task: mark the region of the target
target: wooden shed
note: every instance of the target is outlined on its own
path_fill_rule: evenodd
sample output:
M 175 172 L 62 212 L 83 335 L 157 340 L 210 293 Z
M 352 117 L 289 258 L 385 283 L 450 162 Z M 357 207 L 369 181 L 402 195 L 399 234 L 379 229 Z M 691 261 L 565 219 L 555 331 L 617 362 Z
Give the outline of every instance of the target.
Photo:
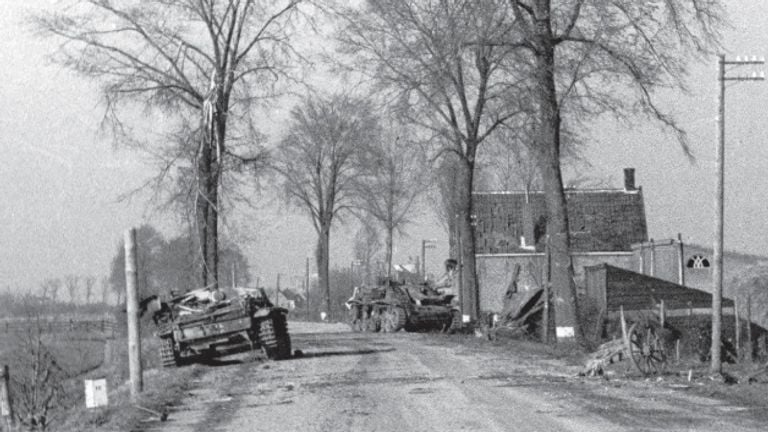
M 625 311 L 640 310 L 649 310 L 657 308 L 662 299 L 667 310 L 686 309 L 710 308 L 712 304 L 712 294 L 700 290 L 690 288 L 664 280 L 605 264 L 585 267 L 585 287 L 587 296 L 596 300 L 599 307 L 607 312 L 617 311 L 623 306 Z M 723 298 L 723 307 L 733 307 L 733 300 Z

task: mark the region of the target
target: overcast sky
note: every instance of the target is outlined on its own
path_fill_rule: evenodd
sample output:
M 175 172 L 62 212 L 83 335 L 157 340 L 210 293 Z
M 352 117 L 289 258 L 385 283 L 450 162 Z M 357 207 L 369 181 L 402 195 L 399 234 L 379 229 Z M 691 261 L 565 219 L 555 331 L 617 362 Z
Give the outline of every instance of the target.
M 143 198 L 117 203 L 117 196 L 139 185 L 153 172 L 140 154 L 113 148 L 110 137 L 98 131 L 102 110 L 98 103 L 96 86 L 49 63 L 46 58 L 56 47 L 36 37 L 23 22 L 28 13 L 42 7 L 54 7 L 56 0 L 0 0 L 0 227 L 0 288 L 35 289 L 43 279 L 69 274 L 102 276 L 109 272 L 109 264 L 125 229 L 148 221 L 170 236 L 175 232 L 170 220 L 148 210 Z M 672 137 L 663 135 L 654 126 L 629 127 L 606 120 L 595 125 L 586 155 L 594 166 L 592 176 L 611 179 L 616 188 L 622 186 L 622 167 L 636 167 L 637 183 L 643 187 L 650 237 L 659 239 L 675 237 L 679 231 L 687 241 L 711 245 L 713 228 L 714 154 L 717 105 L 717 69 L 714 57 L 706 64 L 694 66 L 691 78 L 692 95 L 664 94 L 664 105 L 675 110 L 689 131 L 696 164 L 690 164 Z M 768 83 L 749 82 L 727 87 L 726 249 L 768 255 L 768 148 L 763 137 L 768 136 Z M 303 273 L 304 258 L 314 253 L 314 233 L 305 217 L 276 210 L 242 213 L 239 220 L 253 220 L 252 224 L 237 223 L 238 229 L 246 231 L 251 241 L 243 245 L 254 274 L 271 281 L 277 271 L 286 275 Z M 768 55 L 768 1 L 727 0 L 733 29 L 726 33 L 725 45 L 729 55 Z M 428 262 L 436 271 L 448 245 L 446 235 L 432 222 L 410 228 L 411 238 L 400 243 L 398 256 L 419 255 L 421 238 L 438 238 L 439 248 Z M 349 237 L 338 228 L 332 236 L 332 265 L 349 266 Z

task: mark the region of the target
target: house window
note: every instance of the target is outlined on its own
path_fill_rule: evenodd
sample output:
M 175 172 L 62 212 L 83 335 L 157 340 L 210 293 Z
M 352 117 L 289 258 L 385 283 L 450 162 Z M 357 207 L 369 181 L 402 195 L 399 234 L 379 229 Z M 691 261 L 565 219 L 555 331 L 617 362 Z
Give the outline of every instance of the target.
M 693 255 L 688 261 L 686 266 L 689 268 L 698 269 L 709 268 L 710 264 L 707 258 L 703 256 L 699 255 Z

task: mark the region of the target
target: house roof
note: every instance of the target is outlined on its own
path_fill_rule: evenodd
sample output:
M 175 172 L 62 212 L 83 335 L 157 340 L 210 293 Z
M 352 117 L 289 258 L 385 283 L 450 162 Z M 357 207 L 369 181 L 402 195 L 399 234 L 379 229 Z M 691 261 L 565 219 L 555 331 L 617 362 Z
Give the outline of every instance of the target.
M 566 190 L 566 197 L 571 237 L 571 252 L 601 252 L 632 251 L 631 245 L 648 239 L 643 197 L 641 189 L 626 190 L 622 189 L 578 190 Z M 526 198 L 526 193 L 521 191 L 508 191 L 504 192 L 474 192 L 474 211 L 477 216 L 476 243 L 478 254 L 510 253 L 530 253 L 531 249 L 522 248 L 520 242 L 524 232 L 524 217 Z M 528 192 L 533 227 L 534 241 L 526 240 L 529 245 L 535 242 L 535 251 L 543 251 L 547 216 L 544 192 Z

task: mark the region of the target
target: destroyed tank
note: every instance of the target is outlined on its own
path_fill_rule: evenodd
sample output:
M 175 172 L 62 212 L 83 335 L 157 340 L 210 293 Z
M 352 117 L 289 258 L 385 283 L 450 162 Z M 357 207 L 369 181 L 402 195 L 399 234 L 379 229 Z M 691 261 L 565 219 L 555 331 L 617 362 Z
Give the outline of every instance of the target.
M 220 291 L 196 290 L 174 298 L 167 302 L 158 301 L 159 308 L 153 315 L 153 319 L 158 328 L 156 334 L 162 341 L 159 354 L 163 367 L 172 367 L 177 366 L 190 359 L 216 357 L 238 348 L 261 349 L 268 358 L 277 360 L 289 358 L 291 354 L 291 344 L 287 326 L 287 309 L 274 307 L 262 289 L 241 289 L 233 299 L 226 299 Z
M 349 310 L 349 323 L 353 331 L 381 332 L 396 332 L 402 329 L 406 331 L 447 331 L 459 328 L 461 321 L 460 311 L 453 304 L 454 294 L 442 294 L 425 284 L 400 283 L 395 281 L 381 281 L 376 287 L 356 287 L 352 297 L 346 302 Z

